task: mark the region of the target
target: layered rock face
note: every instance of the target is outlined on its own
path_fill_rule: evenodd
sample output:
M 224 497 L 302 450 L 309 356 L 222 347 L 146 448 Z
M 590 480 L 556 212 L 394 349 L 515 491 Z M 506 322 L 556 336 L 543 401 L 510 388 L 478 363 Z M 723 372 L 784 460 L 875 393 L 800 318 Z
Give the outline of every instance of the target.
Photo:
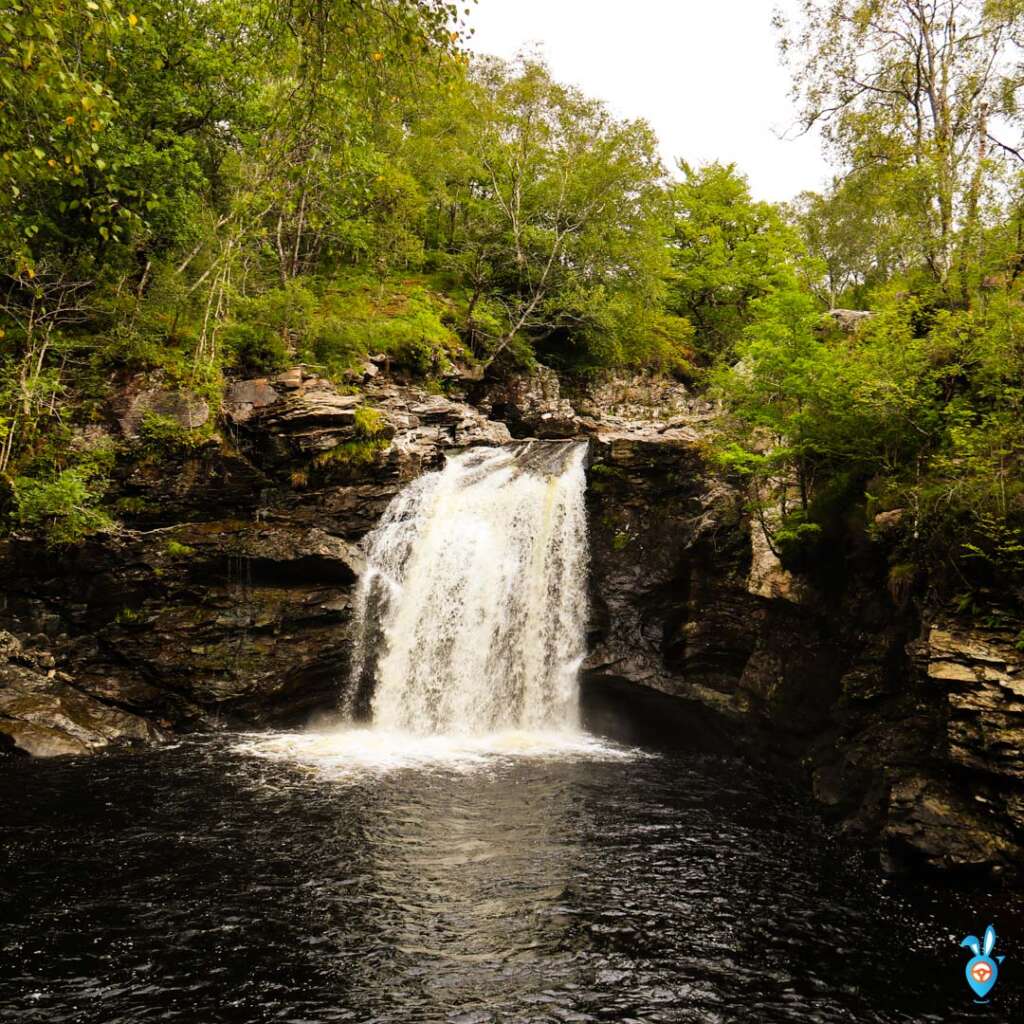
M 0 631 L 0 750 L 17 745 L 24 752 L 38 756 L 94 753 L 122 741 L 149 742 L 162 738 L 162 732 L 147 719 L 118 709 L 77 688 L 69 674 L 55 669 L 56 659 L 46 647 L 47 637 L 35 637 L 30 647 L 7 631 Z
M 713 750 L 740 748 L 766 765 L 809 780 L 813 796 L 845 830 L 876 848 L 883 868 L 894 873 L 919 867 L 965 873 L 1018 873 L 1024 865 L 1024 735 L 1024 658 L 1007 635 L 964 631 L 952 623 L 922 622 L 916 610 L 898 607 L 885 586 L 884 561 L 876 550 L 854 551 L 836 588 L 822 593 L 782 569 L 743 510 L 743 496 L 714 478 L 701 459 L 697 432 L 681 428 L 654 435 L 636 428 L 597 435 L 587 492 L 591 523 L 593 638 L 584 676 L 596 724 L 629 738 L 677 739 Z
M 446 449 L 510 441 L 508 429 L 468 406 L 409 387 L 370 384 L 358 395 L 343 395 L 333 385 L 296 369 L 277 379 L 239 382 L 229 389 L 225 411 L 227 430 L 198 445 L 132 448 L 120 468 L 118 508 L 126 529 L 57 554 L 32 541 L 13 539 L 0 543 L 1 625 L 46 647 L 50 674 L 40 676 L 29 654 L 0 673 L 0 730 L 11 744 L 28 753 L 84 753 L 114 742 L 146 742 L 163 732 L 215 725 L 304 721 L 314 709 L 333 707 L 347 673 L 352 587 L 363 567 L 356 545 L 404 483 L 442 463 Z M 194 402 L 174 402 L 151 390 L 141 392 L 148 407 L 195 417 Z M 108 718 L 96 737 L 75 725 L 102 711 Z M 134 437 L 139 419 L 120 416 L 124 435 Z M 371 429 L 359 425 L 357 410 L 373 408 Z M 137 413 L 141 399 L 137 395 L 126 404 Z M 39 729 L 50 727 L 61 735 L 44 736 Z
M 589 657 L 583 669 L 584 712 L 588 725 L 630 741 L 672 742 L 714 751 L 740 751 L 806 784 L 817 801 L 846 831 L 875 847 L 884 868 L 1015 873 L 1024 861 L 1024 666 L 1011 636 L 971 630 L 898 604 L 885 587 L 885 553 L 871 545 L 852 550 L 833 588 L 824 593 L 782 569 L 744 510 L 744 495 L 711 473 L 701 453 L 704 432 L 716 411 L 682 386 L 638 378 L 565 389 L 551 372 L 475 384 L 472 405 L 392 383 L 368 372 L 360 394 L 349 394 L 297 367 L 275 379 L 235 382 L 220 414 L 224 429 L 201 443 L 153 445 L 142 437 L 147 411 L 191 425 L 203 415 L 198 398 L 170 396 L 143 384 L 127 391 L 110 416 L 129 449 L 116 482 L 117 512 L 127 528 L 58 555 L 17 537 L 0 544 L 0 752 L 83 755 L 119 743 L 148 743 L 185 729 L 301 722 L 335 705 L 348 671 L 353 586 L 363 568 L 358 542 L 405 483 L 442 464 L 447 451 L 531 436 L 588 438 L 592 610 Z

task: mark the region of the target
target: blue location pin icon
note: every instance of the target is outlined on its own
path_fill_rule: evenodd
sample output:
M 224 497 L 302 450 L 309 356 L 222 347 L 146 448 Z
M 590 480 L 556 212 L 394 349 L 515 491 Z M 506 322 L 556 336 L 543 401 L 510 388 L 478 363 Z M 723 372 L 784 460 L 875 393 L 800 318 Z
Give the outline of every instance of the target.
M 990 924 L 986 930 L 983 948 L 977 936 L 968 935 L 960 945 L 969 947 L 975 955 L 966 965 L 965 974 L 967 982 L 979 999 L 984 1000 L 996 983 L 999 969 L 997 961 L 1003 961 L 1003 956 L 993 959 L 991 955 L 996 939 L 996 932 Z

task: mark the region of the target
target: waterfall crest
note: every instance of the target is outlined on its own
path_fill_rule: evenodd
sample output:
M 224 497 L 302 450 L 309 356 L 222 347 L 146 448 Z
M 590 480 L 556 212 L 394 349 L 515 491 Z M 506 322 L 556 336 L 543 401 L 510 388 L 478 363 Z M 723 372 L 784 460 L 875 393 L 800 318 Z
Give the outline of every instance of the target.
M 572 729 L 578 726 L 577 670 L 585 652 L 587 548 L 584 490 L 585 443 L 533 441 L 487 449 L 473 449 L 451 458 L 443 470 L 421 477 L 394 498 L 376 529 L 364 541 L 368 565 L 357 590 L 357 641 L 350 690 L 352 704 L 368 697 L 375 727 L 425 734 L 482 734 L 504 729 Z

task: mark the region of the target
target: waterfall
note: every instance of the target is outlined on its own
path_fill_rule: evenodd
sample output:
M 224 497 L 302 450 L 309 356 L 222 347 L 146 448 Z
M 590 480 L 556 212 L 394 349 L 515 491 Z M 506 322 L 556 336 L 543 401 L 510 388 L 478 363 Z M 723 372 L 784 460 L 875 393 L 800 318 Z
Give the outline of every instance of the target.
M 357 640 L 350 691 L 350 707 L 367 702 L 376 728 L 422 734 L 479 735 L 506 729 L 574 729 L 578 723 L 577 669 L 585 653 L 587 546 L 584 500 L 584 443 L 535 441 L 470 451 L 451 457 L 444 469 L 418 479 L 393 499 L 377 528 L 363 541 L 368 565 L 357 590 Z

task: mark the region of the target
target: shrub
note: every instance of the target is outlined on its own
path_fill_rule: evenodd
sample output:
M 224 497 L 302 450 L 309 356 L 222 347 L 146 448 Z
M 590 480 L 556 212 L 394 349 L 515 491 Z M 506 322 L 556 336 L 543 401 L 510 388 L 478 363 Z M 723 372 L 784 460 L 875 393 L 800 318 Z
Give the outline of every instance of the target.
M 288 360 L 287 348 L 280 333 L 264 326 L 242 323 L 237 323 L 225 327 L 221 334 L 227 365 L 243 373 L 251 375 L 271 374 L 284 368 Z
M 171 417 L 153 413 L 145 413 L 138 429 L 138 437 L 144 446 L 162 454 L 186 454 L 201 446 L 205 436 L 201 428 L 190 430 Z
M 340 375 L 355 365 L 366 354 L 369 326 L 356 320 L 349 320 L 336 316 L 330 316 L 322 322 L 314 335 L 311 348 L 313 359 L 332 375 Z
M 90 534 L 112 529 L 115 523 L 99 506 L 107 488 L 107 480 L 88 465 L 79 465 L 60 472 L 46 479 L 16 478 L 13 485 L 14 509 L 12 517 L 15 526 L 42 535 L 49 546 L 58 547 L 76 544 Z

